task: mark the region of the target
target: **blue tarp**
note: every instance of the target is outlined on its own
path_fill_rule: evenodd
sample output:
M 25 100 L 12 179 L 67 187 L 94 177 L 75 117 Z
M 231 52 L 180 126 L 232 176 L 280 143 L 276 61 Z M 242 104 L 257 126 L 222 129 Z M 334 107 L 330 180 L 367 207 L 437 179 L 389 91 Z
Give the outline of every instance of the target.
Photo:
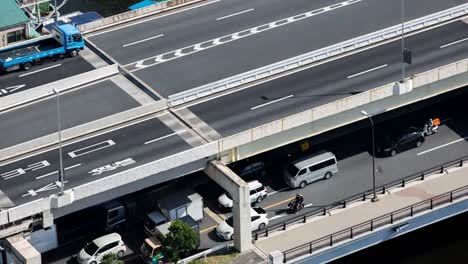
M 95 12 L 88 12 L 75 16 L 67 18 L 71 21 L 69 22 L 65 22 L 61 20 L 60 20 L 56 23 L 52 23 L 44 26 L 46 29 L 50 31 L 53 25 L 57 25 L 55 24 L 62 25 L 68 23 L 69 23 L 73 24 L 77 26 L 78 25 L 84 24 L 103 18 L 102 16 Z
M 156 4 L 156 1 L 152 0 L 144 0 L 142 1 L 130 6 L 129 9 L 130 10 L 135 10 L 137 9 L 146 7 L 151 5 Z

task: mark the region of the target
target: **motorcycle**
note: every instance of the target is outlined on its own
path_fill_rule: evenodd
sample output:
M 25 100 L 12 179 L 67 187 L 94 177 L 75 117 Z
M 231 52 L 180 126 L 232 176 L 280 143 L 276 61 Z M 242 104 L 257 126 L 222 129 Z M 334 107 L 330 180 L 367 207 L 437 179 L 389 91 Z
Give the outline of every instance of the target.
M 423 131 L 423 136 L 428 136 L 432 134 L 434 134 L 438 132 L 438 129 L 440 124 L 440 120 L 439 118 L 435 118 L 433 119 L 429 119 L 429 120 L 425 125 Z
M 293 214 L 296 213 L 304 208 L 304 202 L 299 203 L 296 208 L 296 201 L 292 200 L 294 201 L 289 202 L 288 205 L 287 213 L 289 214 Z

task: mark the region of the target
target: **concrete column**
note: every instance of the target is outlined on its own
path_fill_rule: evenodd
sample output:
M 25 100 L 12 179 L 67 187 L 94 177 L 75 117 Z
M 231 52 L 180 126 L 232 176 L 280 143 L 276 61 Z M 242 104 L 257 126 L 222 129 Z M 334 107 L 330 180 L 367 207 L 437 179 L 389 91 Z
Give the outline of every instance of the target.
M 54 223 L 54 219 L 51 210 L 47 210 L 42 213 L 42 227 L 45 228 L 51 227 Z
M 41 254 L 25 239 L 20 235 L 9 237 L 6 240 L 6 247 L 10 250 L 11 254 L 15 259 L 15 263 L 30 264 L 41 264 Z
M 215 161 L 210 161 L 204 171 L 211 178 L 227 191 L 230 193 L 233 200 L 233 205 L 234 241 L 234 245 L 239 252 L 244 252 L 250 250 L 252 245 L 252 241 L 250 215 L 251 206 L 250 205 L 250 191 L 246 182 L 243 180 L 225 165 L 221 161 L 213 160 Z

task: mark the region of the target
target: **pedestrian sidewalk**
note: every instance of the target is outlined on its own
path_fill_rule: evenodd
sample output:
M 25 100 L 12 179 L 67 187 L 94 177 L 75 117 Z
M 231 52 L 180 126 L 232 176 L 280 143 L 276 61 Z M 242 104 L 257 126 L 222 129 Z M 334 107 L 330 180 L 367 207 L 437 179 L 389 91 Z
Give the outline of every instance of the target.
M 309 223 L 288 227 L 287 231 L 281 231 L 272 233 L 269 237 L 261 239 L 254 244 L 258 249 L 266 254 L 275 250 L 284 251 L 348 228 L 362 223 L 394 211 L 431 198 L 432 197 L 451 191 L 464 186 L 468 185 L 468 167 L 466 164 L 464 167 L 452 168 L 441 174 L 436 174 L 426 178 L 426 180 L 409 183 L 403 188 L 392 189 L 389 194 L 379 196 L 379 201 L 374 203 L 369 200 L 362 202 L 358 202 L 351 204 L 345 209 L 338 209 L 330 212 L 331 215 L 321 216 L 308 220 Z

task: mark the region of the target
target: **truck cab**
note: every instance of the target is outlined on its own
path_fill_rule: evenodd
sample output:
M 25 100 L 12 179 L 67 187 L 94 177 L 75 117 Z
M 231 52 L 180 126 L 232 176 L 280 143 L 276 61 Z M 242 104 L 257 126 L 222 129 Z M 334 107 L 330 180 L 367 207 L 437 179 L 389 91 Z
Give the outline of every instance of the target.
M 65 24 L 61 25 L 52 27 L 52 35 L 54 39 L 58 42 L 65 48 L 69 55 L 73 57 L 78 54 L 78 50 L 82 50 L 84 46 L 84 41 L 82 36 L 79 30 L 75 27 L 69 24 Z

